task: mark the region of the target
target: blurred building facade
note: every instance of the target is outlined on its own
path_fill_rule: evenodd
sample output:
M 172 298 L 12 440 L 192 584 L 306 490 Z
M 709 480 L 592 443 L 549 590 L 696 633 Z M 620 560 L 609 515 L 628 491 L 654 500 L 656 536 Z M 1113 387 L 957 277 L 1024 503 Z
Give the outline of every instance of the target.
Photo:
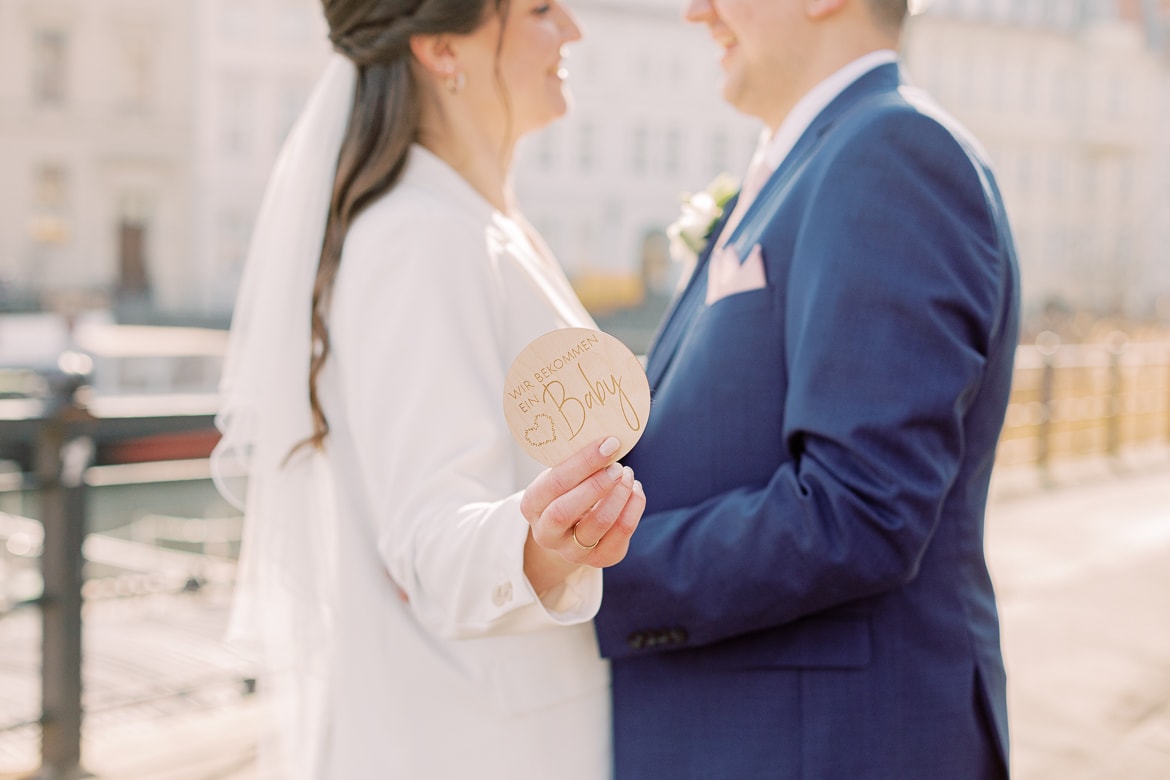
M 188 297 L 186 305 L 202 312 L 227 316 L 233 303 L 253 223 L 276 155 L 326 62 L 330 52 L 319 0 L 162 0 L 192 3 L 199 78 L 190 85 L 195 103 L 196 118 L 190 153 L 192 162 L 191 259 L 184 284 Z
M 25 301 L 66 309 L 105 300 L 124 309 L 227 321 L 262 190 L 279 147 L 329 53 L 318 0 L 0 0 L 0 309 Z M 1170 82 L 1166 61 L 1168 0 L 935 0 L 909 27 L 904 53 L 910 74 L 983 140 L 996 166 L 1019 244 L 1029 311 L 1056 305 L 1143 316 L 1170 298 Z M 584 41 L 569 47 L 568 71 L 575 105 L 569 117 L 525 140 L 517 155 L 516 189 L 527 214 L 549 241 L 588 303 L 601 311 L 671 294 L 677 272 L 667 257 L 664 228 L 678 216 L 680 195 L 705 187 L 718 172 L 740 175 L 757 140 L 759 125 L 722 103 L 717 49 L 704 29 L 680 22 L 678 0 L 569 0 L 587 32 Z
M 194 112 L 187 93 L 195 78 L 189 7 L 187 3 L 149 0 L 1 0 L 0 5 L 0 211 L 0 296 L 23 301 L 32 298 L 57 308 L 83 307 L 107 297 L 140 304 L 156 296 L 168 301 L 171 278 L 190 257 L 173 249 L 189 244 L 191 202 L 189 141 Z
M 133 318 L 166 313 L 226 322 L 260 193 L 279 146 L 327 55 L 317 0 L 0 0 L 0 308 L 40 307 L 67 311 L 112 305 Z
M 1155 316 L 1170 319 L 1170 126 L 1170 69 L 1166 49 L 1170 3 L 1158 0 L 934 0 L 927 11 L 912 19 L 903 54 L 912 79 L 930 92 L 981 140 L 993 161 L 1010 216 L 1020 256 L 1026 312 L 1036 317 L 1046 309 L 1072 309 L 1132 318 Z
M 679 216 L 682 195 L 704 189 L 720 172 L 740 178 L 759 139 L 760 123 L 737 113 L 720 98 L 719 54 L 706 29 L 681 22 L 678 0 L 570 0 L 586 33 L 582 41 L 569 47 L 568 68 L 574 106 L 567 117 L 529 138 L 520 151 L 516 177 L 517 195 L 530 218 L 558 256 L 588 306 L 601 311 L 645 294 L 661 298 L 674 292 L 678 273 L 668 255 L 664 229 Z

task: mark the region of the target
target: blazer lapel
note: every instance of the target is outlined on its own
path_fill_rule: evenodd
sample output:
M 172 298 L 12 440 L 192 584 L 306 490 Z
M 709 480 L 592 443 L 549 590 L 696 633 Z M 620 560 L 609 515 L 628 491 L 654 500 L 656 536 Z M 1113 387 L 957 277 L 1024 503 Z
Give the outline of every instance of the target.
M 714 226 L 706 245 L 696 260 L 695 266 L 682 292 L 675 297 L 651 342 L 647 357 L 647 376 L 652 390 L 665 371 L 677 349 L 678 343 L 697 307 L 697 303 L 705 299 L 707 264 L 714 245 L 732 211 L 739 196 L 738 192 L 725 205 L 721 216 Z
M 492 217 L 492 225 L 498 233 L 500 247 L 527 271 L 528 280 L 568 327 L 597 327 L 583 306 L 569 284 L 559 272 L 559 267 L 542 252 L 533 238 L 527 235 L 521 226 L 503 215 L 497 214 Z

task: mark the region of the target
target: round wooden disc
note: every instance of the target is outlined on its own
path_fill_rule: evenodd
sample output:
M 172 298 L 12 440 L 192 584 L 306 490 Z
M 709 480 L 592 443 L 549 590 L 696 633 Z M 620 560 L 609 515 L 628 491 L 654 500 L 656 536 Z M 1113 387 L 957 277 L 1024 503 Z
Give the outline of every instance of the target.
M 650 391 L 645 373 L 637 357 L 617 338 L 599 331 L 582 328 L 566 328 L 550 332 L 532 341 L 515 359 L 508 373 L 503 398 L 505 418 L 515 438 L 532 457 L 548 466 L 556 465 L 583 447 L 607 436 L 616 436 L 621 444 L 617 456 L 622 457 L 632 449 L 644 431 L 650 408 Z

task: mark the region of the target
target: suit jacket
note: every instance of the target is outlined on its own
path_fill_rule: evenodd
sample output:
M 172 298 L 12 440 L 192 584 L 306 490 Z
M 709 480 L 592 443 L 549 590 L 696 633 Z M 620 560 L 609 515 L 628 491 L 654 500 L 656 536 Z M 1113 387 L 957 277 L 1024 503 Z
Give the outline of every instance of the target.
M 1007 753 L 1005 682 L 995 601 L 983 553 L 983 519 L 994 452 L 1008 397 L 1017 333 L 1018 271 L 1003 206 L 990 170 L 974 141 L 887 65 L 861 76 L 817 117 L 744 215 L 729 241 L 744 259 L 760 248 L 767 284 L 706 303 L 708 257 L 704 254 L 647 356 L 653 406 L 643 438 L 626 460 L 646 487 L 648 507 L 625 561 L 605 571 L 605 597 L 595 622 L 602 653 L 612 659 L 617 778 L 780 778 L 900 780 L 982 777 L 1003 774 Z

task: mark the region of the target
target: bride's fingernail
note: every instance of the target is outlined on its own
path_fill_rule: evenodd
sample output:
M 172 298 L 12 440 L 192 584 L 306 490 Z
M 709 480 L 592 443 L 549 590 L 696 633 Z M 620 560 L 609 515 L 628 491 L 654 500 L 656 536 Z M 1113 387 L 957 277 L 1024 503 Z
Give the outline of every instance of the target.
M 619 440 L 615 437 L 611 436 L 602 442 L 599 448 L 599 453 L 604 457 L 608 457 L 617 452 L 620 446 Z
M 641 482 L 635 479 L 633 487 L 633 491 L 640 496 L 644 497 L 645 496 Z
M 617 480 L 624 474 L 624 467 L 618 463 L 613 463 L 606 470 L 607 476 L 612 480 Z
M 627 466 L 623 468 L 623 475 L 622 480 L 624 484 L 632 488 L 633 482 L 634 482 L 632 469 Z

